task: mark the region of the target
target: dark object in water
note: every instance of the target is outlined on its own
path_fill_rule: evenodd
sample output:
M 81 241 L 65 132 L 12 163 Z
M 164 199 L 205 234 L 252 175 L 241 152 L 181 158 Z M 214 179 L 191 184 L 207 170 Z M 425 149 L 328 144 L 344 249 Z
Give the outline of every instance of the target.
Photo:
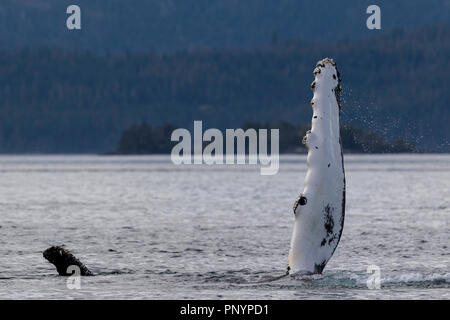
M 78 266 L 80 269 L 80 274 L 83 276 L 92 276 L 93 274 L 89 269 L 74 256 L 71 252 L 64 248 L 60 246 L 53 246 L 43 251 L 43 257 L 55 266 L 59 275 L 64 276 L 69 276 L 73 273 L 68 273 L 67 270 L 69 266 Z

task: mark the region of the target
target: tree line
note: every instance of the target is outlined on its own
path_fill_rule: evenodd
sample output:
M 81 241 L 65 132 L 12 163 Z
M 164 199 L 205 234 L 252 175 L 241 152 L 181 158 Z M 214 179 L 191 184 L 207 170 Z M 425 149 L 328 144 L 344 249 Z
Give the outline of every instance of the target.
M 135 123 L 146 122 L 155 127 L 168 123 L 178 127 L 187 127 L 195 120 L 201 120 L 210 127 L 223 128 L 238 127 L 249 118 L 261 123 L 271 122 L 275 119 L 289 122 L 296 126 L 310 122 L 312 112 L 309 102 L 312 96 L 310 84 L 313 79 L 312 71 L 317 61 L 327 56 L 336 59 L 341 75 L 343 90 L 342 122 L 366 130 L 370 130 L 389 142 L 398 137 L 414 145 L 421 151 L 450 151 L 449 139 L 450 93 L 448 86 L 450 79 L 450 27 L 435 27 L 406 32 L 399 31 L 371 40 L 329 42 L 295 41 L 277 43 L 260 49 L 210 49 L 160 54 L 154 52 L 132 53 L 121 55 L 98 55 L 89 51 L 65 50 L 50 48 L 10 50 L 0 51 L 0 153 L 99 153 L 113 150 L 123 131 Z
M 139 123 L 131 126 L 124 131 L 115 150 L 108 153 L 111 154 L 125 154 L 129 155 L 156 154 L 170 154 L 176 142 L 171 141 L 171 134 L 177 127 L 167 124 L 160 126 L 151 126 L 146 123 Z M 387 141 L 371 130 L 365 130 L 348 125 L 341 126 L 341 140 L 345 152 L 356 153 L 393 153 L 416 152 L 415 147 L 401 139 L 396 139 L 392 141 Z M 241 128 L 245 130 L 252 128 L 256 130 L 263 129 L 279 129 L 279 153 L 303 153 L 307 152 L 306 148 L 302 145 L 301 141 L 307 130 L 310 130 L 310 125 L 296 126 L 284 121 L 280 121 L 269 123 L 245 122 Z M 268 150 L 270 150 L 270 134 L 268 140 Z M 204 143 L 204 147 L 208 144 L 209 143 Z

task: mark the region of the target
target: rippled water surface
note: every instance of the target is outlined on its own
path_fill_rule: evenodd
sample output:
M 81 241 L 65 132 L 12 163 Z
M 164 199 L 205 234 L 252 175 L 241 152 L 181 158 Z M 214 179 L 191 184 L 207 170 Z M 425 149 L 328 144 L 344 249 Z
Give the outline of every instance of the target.
M 204 165 L 174 166 L 166 156 L 132 157 L 88 156 L 0 156 L 0 298 L 100 299 L 113 298 L 182 299 L 186 298 L 263 299 L 346 299 L 350 298 L 393 299 L 450 298 L 450 155 L 348 155 L 345 159 L 347 182 L 347 201 L 345 227 L 340 244 L 322 275 L 285 277 L 273 280 L 285 272 L 293 219 L 292 204 L 303 187 L 306 165 L 304 156 L 286 156 L 281 159 L 279 174 L 272 176 L 261 176 L 257 166 L 208 166 Z M 50 246 L 64 244 L 97 275 L 82 278 L 80 290 L 69 290 L 66 284 L 67 278 L 57 276 L 54 267 L 42 257 L 42 251 Z M 372 290 L 367 287 L 369 264 L 380 267 L 381 290 Z

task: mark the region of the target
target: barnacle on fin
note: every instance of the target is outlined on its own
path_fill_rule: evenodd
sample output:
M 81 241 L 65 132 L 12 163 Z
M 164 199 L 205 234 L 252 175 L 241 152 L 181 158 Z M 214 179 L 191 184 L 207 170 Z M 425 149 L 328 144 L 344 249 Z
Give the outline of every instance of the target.
M 299 205 L 302 206 L 303 206 L 307 204 L 307 198 L 302 194 L 301 193 L 299 197 L 295 202 L 293 208 L 294 214 L 295 214 L 297 209 Z
M 311 130 L 308 130 L 302 140 L 302 144 L 306 145 L 307 143 L 307 137 L 311 132 Z
M 336 63 L 333 59 L 329 58 L 325 58 L 316 63 L 316 67 L 314 70 L 314 75 L 320 73 L 320 68 L 324 68 L 327 63 L 330 63 L 336 70 L 336 74 L 333 74 L 333 78 L 336 79 L 337 77 L 338 85 L 334 88 L 334 92 L 339 109 L 340 111 L 342 108 L 341 99 L 340 94 L 342 90 L 342 88 L 340 85 L 341 80 L 339 71 L 338 70 Z M 314 90 L 316 85 L 314 80 L 311 86 L 314 92 Z

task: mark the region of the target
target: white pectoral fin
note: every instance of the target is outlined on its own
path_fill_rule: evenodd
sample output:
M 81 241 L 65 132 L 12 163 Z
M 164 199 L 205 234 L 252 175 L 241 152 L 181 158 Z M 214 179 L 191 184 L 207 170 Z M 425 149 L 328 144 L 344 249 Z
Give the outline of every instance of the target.
M 315 79 L 312 85 L 314 96 L 312 101 L 313 113 L 311 128 L 302 139 L 308 150 L 307 163 L 307 169 L 303 192 L 294 203 L 294 208 L 295 219 L 289 257 L 289 273 L 305 272 L 310 273 L 321 273 L 336 249 L 342 232 L 345 210 L 345 175 L 339 126 L 340 100 L 340 78 L 334 60 L 326 58 L 318 62 L 314 73 Z

